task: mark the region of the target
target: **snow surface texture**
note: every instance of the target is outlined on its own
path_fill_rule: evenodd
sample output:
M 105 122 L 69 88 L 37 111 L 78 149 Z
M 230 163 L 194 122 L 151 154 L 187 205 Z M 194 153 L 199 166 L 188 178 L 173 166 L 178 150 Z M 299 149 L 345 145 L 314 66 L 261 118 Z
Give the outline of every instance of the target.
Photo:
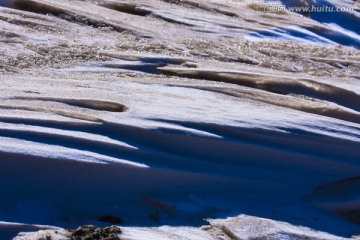
M 244 214 L 287 222 L 345 237 L 359 233 L 360 190 L 360 60 L 355 39 L 348 44 L 334 41 L 331 33 L 345 27 L 339 22 L 324 22 L 291 12 L 263 13 L 265 3 L 242 1 L 161 0 L 115 1 L 92 1 L 14 0 L 1 2 L 0 13 L 0 112 L 0 190 L 0 221 L 25 223 L 18 225 L 4 224 L 0 231 L 0 239 L 12 239 L 19 231 L 38 230 L 28 226 L 34 224 L 75 228 L 80 225 L 91 224 L 103 226 L 114 223 L 129 226 L 202 226 L 207 218 L 222 218 Z M 265 32 L 285 33 L 297 30 L 296 39 L 285 37 L 278 41 L 266 35 L 253 41 L 248 37 Z M 354 24 L 359 22 L 358 13 L 349 13 Z M 354 29 L 344 29 L 358 35 Z
M 345 240 L 348 238 L 342 238 L 322 232 L 314 231 L 308 228 L 294 226 L 284 222 L 279 222 L 267 219 L 259 218 L 243 215 L 233 218 L 213 220 L 209 221 L 210 225 L 205 225 L 200 228 L 188 227 L 175 227 L 165 226 L 154 228 L 122 227 L 120 236 L 119 234 L 120 239 L 127 240 L 215 240 L 220 239 L 224 240 L 243 239 L 271 239 L 275 240 L 279 239 L 306 240 L 310 239 L 315 240 Z M 70 233 L 63 229 L 51 229 L 35 232 L 20 233 L 14 240 L 36 240 L 50 238 L 56 240 L 67 240 Z

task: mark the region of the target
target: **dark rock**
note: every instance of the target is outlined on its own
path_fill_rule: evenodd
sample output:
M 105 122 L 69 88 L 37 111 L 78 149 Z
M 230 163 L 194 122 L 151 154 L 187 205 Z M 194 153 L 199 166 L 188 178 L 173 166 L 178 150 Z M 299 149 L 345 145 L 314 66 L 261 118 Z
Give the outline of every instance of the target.
M 119 227 L 115 226 L 101 228 L 91 225 L 87 225 L 80 227 L 75 230 L 71 230 L 71 235 L 70 240 L 120 240 L 119 234 L 121 234 L 121 231 Z

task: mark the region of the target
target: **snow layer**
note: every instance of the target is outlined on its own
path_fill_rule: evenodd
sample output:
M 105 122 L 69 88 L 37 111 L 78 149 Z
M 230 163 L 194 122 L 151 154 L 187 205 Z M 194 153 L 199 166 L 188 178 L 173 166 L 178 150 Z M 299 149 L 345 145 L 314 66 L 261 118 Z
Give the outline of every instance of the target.
M 322 232 L 315 231 L 307 228 L 291 225 L 287 223 L 275 221 L 267 219 L 254 217 L 245 215 L 242 215 L 237 217 L 224 219 L 212 220 L 209 221 L 210 225 L 205 225 L 200 228 L 186 227 L 175 227 L 165 226 L 154 228 L 124 227 L 121 228 L 122 233 L 119 235 L 121 239 L 128 240 L 211 240 L 220 239 L 224 240 L 237 239 L 262 239 L 266 240 L 279 239 L 292 239 L 303 240 L 307 239 L 320 240 L 346 240 L 347 238 L 338 237 Z M 38 232 L 21 233 L 13 240 L 37 240 L 51 236 L 51 239 L 62 240 L 66 240 L 69 233 L 62 229 L 52 229 L 48 230 L 42 230 Z
M 262 3 L 207 1 L 72 1 L 33 0 L 29 1 L 13 1 L 0 9 L 0 82 L 0 188 L 3 193 L 0 202 L 0 221 L 73 227 L 86 224 L 107 225 L 106 219 L 116 219 L 128 226 L 201 226 L 205 219 L 234 216 L 245 214 L 268 218 L 348 237 L 358 232 L 359 193 L 357 180 L 360 173 L 360 88 L 359 81 L 360 59 L 358 49 L 334 44 L 333 40 L 319 34 L 333 27 L 290 12 L 265 14 L 261 10 Z M 257 42 L 246 41 L 246 37 L 254 33 L 269 32 L 285 33 L 297 30 L 296 38 L 303 39 L 302 43 L 287 40 L 280 42 L 269 41 L 269 35 Z M 1 237 L 15 236 L 16 232 L 0 231 Z M 317 40 L 331 44 L 326 47 Z

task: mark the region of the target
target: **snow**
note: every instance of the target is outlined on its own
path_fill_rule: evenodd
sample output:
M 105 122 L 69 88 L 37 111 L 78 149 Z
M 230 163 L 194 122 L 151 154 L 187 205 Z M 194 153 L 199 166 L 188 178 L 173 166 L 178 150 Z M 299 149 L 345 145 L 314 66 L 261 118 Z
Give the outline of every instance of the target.
M 294 27 L 284 28 L 280 29 L 266 30 L 259 32 L 250 33 L 249 35 L 245 36 L 245 38 L 251 41 L 260 41 L 266 39 L 282 41 L 290 40 L 291 41 L 295 41 L 306 44 L 320 44 L 326 46 L 336 44 L 336 43 L 328 39 L 310 31 L 306 29 L 300 27 L 292 26 Z
M 31 13 L 17 9 L 0 8 L 1 65 L 0 144 L 0 220 L 5 221 L 0 232 L 0 238 L 14 237 L 19 231 L 39 230 L 33 224 L 75 228 L 84 224 L 109 225 L 101 220 L 107 217 L 121 218 L 125 235 L 129 239 L 208 239 L 210 233 L 198 228 L 209 219 L 232 217 L 244 214 L 256 217 L 240 217 L 242 229 L 236 220 L 222 221 L 217 229 L 226 240 L 226 231 L 244 238 L 262 233 L 272 234 L 276 238 L 290 238 L 292 234 L 306 234 L 310 229 L 294 229 L 290 224 L 341 236 L 337 237 L 318 233 L 319 240 L 353 236 L 360 229 L 353 217 L 358 210 L 358 183 L 352 179 L 360 175 L 360 121 L 359 54 L 356 48 L 335 45 L 342 42 L 323 34 L 325 30 L 339 33 L 352 41 L 358 38 L 358 33 L 344 28 L 341 24 L 317 22 L 295 14 L 265 14 L 249 7 L 247 3 L 217 1 L 179 4 L 155 0 L 135 2 L 138 7 L 153 12 L 147 16 L 101 7 L 90 2 L 42 0 L 33 0 L 41 5 L 27 11 L 59 11 L 67 17 L 78 16 L 69 20 L 52 15 Z M 37 237 L 48 234 L 50 230 L 43 229 Z M 285 229 L 291 235 L 284 235 L 278 229 Z M 256 232 L 256 226 L 269 226 Z M 5 222 L 23 222 L 19 226 Z M 340 186 L 346 186 L 344 197 Z M 257 217 L 275 220 L 262 220 Z
M 245 37 L 250 40 L 257 40 L 267 38 L 283 41 L 286 40 L 291 40 L 306 43 L 325 44 L 323 45 L 334 44 L 340 44 L 349 46 L 359 48 L 360 44 L 359 38 L 360 30 L 358 24 L 360 17 L 358 13 L 355 10 L 351 11 L 327 11 L 310 11 L 308 14 L 311 19 L 323 24 L 323 26 L 319 28 L 308 28 L 309 30 L 299 27 L 292 27 L 292 30 L 288 29 L 276 29 L 250 33 L 250 34 Z M 315 6 L 315 9 L 323 9 L 327 7 L 331 9 L 336 9 L 336 7 L 348 8 L 349 9 L 355 5 L 344 1 L 338 1 L 318 0 L 312 1 L 290 0 L 282 0 L 280 1 L 266 1 L 272 4 L 276 3 L 285 5 L 288 9 L 294 6 L 310 6 L 310 9 Z
M 317 231 L 307 228 L 293 225 L 283 222 L 260 218 L 245 215 L 241 215 L 233 218 L 209 220 L 209 225 L 202 226 L 201 228 L 187 227 L 179 227 L 163 226 L 154 228 L 134 227 L 121 227 L 120 239 L 133 240 L 203 240 L 222 239 L 226 240 L 235 239 L 290 239 L 339 240 L 344 240 L 348 239 Z M 51 229 L 27 233 L 21 233 L 13 240 L 37 240 L 43 237 L 50 236 L 54 239 L 60 240 L 64 240 L 69 233 L 62 229 Z

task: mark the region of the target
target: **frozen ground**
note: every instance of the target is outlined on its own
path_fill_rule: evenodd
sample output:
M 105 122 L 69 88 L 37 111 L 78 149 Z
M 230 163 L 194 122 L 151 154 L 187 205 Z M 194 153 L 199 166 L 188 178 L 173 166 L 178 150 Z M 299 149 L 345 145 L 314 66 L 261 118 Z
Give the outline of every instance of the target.
M 162 225 L 197 227 L 206 224 L 204 219 L 233 217 L 242 214 L 282 221 L 345 237 L 359 234 L 360 190 L 360 62 L 358 46 L 358 29 L 347 29 L 339 22 L 326 22 L 291 12 L 262 12 L 267 3 L 240 1 L 175 1 L 92 1 L 15 0 L 1 1 L 0 14 L 0 112 L 0 187 L 2 194 L 0 201 L 0 239 L 9 239 L 21 231 L 38 230 L 33 224 L 75 228 L 85 224 L 154 227 Z M 358 27 L 359 17 L 355 11 L 345 15 Z M 340 31 L 346 43 L 333 40 Z M 337 0 L 328 4 L 340 4 Z

